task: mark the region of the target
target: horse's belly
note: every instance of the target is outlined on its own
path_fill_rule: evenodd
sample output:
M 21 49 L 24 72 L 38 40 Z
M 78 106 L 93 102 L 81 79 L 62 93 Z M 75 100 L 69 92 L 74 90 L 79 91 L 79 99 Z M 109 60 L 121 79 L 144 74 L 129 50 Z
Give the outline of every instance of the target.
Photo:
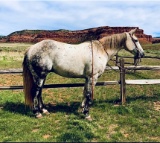
M 53 60 L 53 71 L 58 74 L 62 76 L 67 77 L 79 78 L 84 77 L 84 75 L 85 63 L 87 54 L 83 54 L 85 53 L 86 53 L 86 52 L 82 50 L 78 49 L 71 48 L 66 50 L 65 49 L 60 51 L 63 51 L 61 52 L 57 50 L 54 52 L 55 54 L 51 56 L 54 57 Z
M 63 70 L 53 69 L 53 73 L 54 72 L 59 75 L 64 77 L 75 78 L 84 78 L 85 77 L 82 73 L 69 70 Z
M 84 66 L 82 63 L 81 65 L 77 63 L 67 63 L 67 60 L 66 62 L 54 64 L 53 71 L 58 74 L 65 77 L 77 78 L 81 78 L 85 77 L 84 74 Z

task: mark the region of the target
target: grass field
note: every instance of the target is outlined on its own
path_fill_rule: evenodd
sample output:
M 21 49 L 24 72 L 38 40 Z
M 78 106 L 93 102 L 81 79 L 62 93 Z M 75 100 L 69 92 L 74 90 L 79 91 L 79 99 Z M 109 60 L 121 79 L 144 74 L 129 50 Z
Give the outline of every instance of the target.
M 50 89 L 43 89 L 43 98 L 46 105 L 51 114 L 40 119 L 35 119 L 32 113 L 24 104 L 24 95 L 22 90 L 16 90 L 10 91 L 8 90 L 0 91 L 0 141 L 3 142 L 11 141 L 28 142 L 44 141 L 60 142 L 72 141 L 81 142 L 123 142 L 125 141 L 130 142 L 160 142 L 160 89 L 159 85 L 128 85 L 126 90 L 127 92 L 127 101 L 125 105 L 119 105 L 119 96 L 120 94 L 119 85 L 112 85 L 104 87 L 95 87 L 95 97 L 94 102 L 90 110 L 93 120 L 90 122 L 83 119 L 80 106 L 81 105 L 83 88 L 72 88 Z M 30 44 L 25 45 L 25 44 L 16 43 L 14 44 L 0 44 L 0 69 L 17 68 L 21 68 L 24 51 Z M 130 72 L 126 75 L 128 79 L 160 79 L 160 71 L 136 71 L 136 73 Z M 22 75 L 4 75 L 0 74 L 0 86 L 18 85 L 22 85 Z M 50 73 L 47 77 L 46 83 L 65 83 L 84 82 L 84 79 L 74 79 L 64 78 L 52 73 Z M 159 56 L 160 44 L 156 44 L 152 45 L 143 45 L 147 55 L 155 56 Z M 112 71 L 106 71 L 98 81 L 102 81 L 119 80 L 119 73 Z M 160 60 L 154 59 L 142 59 L 141 65 L 160 65 Z M 121 51 L 120 55 L 131 55 L 126 52 Z M 111 62 L 109 63 L 112 65 L 115 63 Z M 15 49 L 19 46 L 19 50 Z M 134 60 L 127 60 L 131 62 Z

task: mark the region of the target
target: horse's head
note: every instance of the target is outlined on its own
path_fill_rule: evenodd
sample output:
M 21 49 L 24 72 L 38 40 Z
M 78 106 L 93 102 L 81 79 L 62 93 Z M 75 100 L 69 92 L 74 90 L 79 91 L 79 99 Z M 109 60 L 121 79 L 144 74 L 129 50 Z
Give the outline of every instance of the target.
M 130 31 L 131 32 L 126 32 L 127 37 L 125 49 L 133 54 L 134 54 L 135 58 L 139 58 L 144 57 L 144 52 L 138 40 L 138 38 L 133 34 L 136 32 L 137 28 Z

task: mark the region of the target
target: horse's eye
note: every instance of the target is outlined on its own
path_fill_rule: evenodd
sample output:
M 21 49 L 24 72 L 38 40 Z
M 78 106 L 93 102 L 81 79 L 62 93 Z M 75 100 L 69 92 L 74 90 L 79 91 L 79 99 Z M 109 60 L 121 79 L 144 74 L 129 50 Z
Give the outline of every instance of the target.
M 134 42 L 138 42 L 138 40 L 134 39 Z

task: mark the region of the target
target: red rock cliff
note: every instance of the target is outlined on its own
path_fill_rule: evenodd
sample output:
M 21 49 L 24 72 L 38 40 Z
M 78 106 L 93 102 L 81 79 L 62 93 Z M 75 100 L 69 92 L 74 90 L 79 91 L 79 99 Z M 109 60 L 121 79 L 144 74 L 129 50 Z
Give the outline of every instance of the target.
M 14 32 L 9 35 L 5 37 L 0 39 L 0 42 L 20 42 L 35 43 L 45 39 L 52 39 L 63 42 L 70 43 L 78 43 L 93 39 L 98 39 L 105 36 L 118 33 L 127 32 L 137 27 L 114 27 L 104 26 L 102 27 L 93 28 L 82 30 L 73 31 L 65 30 L 51 30 L 26 30 L 18 31 Z M 142 29 L 139 29 L 137 26 L 138 30 L 136 31 L 136 35 L 139 39 L 141 43 L 148 43 L 152 42 L 152 36 L 150 35 L 146 35 Z

